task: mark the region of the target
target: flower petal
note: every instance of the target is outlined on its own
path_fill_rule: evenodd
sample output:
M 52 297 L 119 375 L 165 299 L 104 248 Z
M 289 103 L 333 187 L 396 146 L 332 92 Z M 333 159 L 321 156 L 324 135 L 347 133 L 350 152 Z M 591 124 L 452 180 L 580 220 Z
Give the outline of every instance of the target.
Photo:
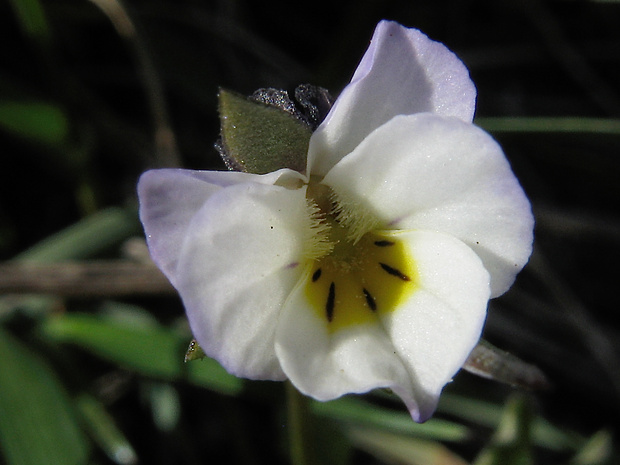
M 146 171 L 140 178 L 137 189 L 140 202 L 140 218 L 143 224 L 150 252 L 154 261 L 174 285 L 176 281 L 176 271 L 180 248 L 191 220 L 209 197 L 224 187 L 240 183 L 254 182 L 264 184 L 282 183 L 286 180 L 301 178 L 299 174 L 290 170 L 282 170 L 262 176 L 230 171 L 198 171 L 179 169 L 161 169 Z
M 391 385 L 392 389 L 404 400 L 416 421 L 424 421 L 432 415 L 442 389 L 462 366 L 479 339 L 486 316 L 487 303 L 490 295 L 489 275 L 478 256 L 467 246 L 451 236 L 425 231 L 393 232 L 392 237 L 406 244 L 417 268 L 418 289 L 393 312 L 384 312 L 380 314 L 383 325 L 393 344 L 394 349 L 415 380 L 416 391 L 408 391 L 408 385 Z M 419 392 L 426 394 L 420 398 Z
M 441 390 L 462 365 L 478 340 L 485 317 L 489 290 L 489 277 L 480 260 L 467 246 L 450 236 L 426 232 L 387 232 L 381 234 L 387 239 L 392 238 L 403 243 L 414 264 L 416 271 L 414 290 L 393 309 L 381 309 L 381 301 L 374 320 L 360 319 L 358 323 L 337 327 L 317 312 L 307 295 L 306 283 L 313 278 L 308 271 L 286 301 L 281 314 L 276 335 L 276 352 L 284 371 L 294 385 L 302 392 L 319 400 L 330 400 L 347 393 L 364 393 L 374 388 L 389 387 L 402 398 L 416 421 L 425 421 L 434 411 Z M 340 299 L 336 305 L 348 305 Z
M 431 40 L 419 30 L 406 28 L 394 22 L 383 21 L 378 24 L 368 49 L 361 61 L 352 79 L 339 96 L 327 117 L 310 139 L 309 173 L 323 176 L 341 158 L 353 150 L 369 133 L 397 115 L 405 115 L 423 112 L 430 112 L 446 116 L 454 116 L 468 122 L 472 121 L 475 109 L 476 90 L 466 67 L 458 57 L 442 44 Z
M 404 366 L 398 358 L 394 356 L 394 349 L 378 319 L 360 324 L 353 325 L 331 332 L 326 321 L 319 316 L 306 296 L 305 285 L 311 277 L 307 269 L 305 274 L 287 300 L 280 315 L 276 336 L 276 352 L 285 373 L 292 383 L 303 393 L 321 401 L 331 400 L 348 393 L 363 393 L 378 387 L 388 387 L 398 380 L 406 386 L 409 382 L 409 376 Z
M 181 247 L 176 275 L 176 286 L 184 303 L 192 331 L 206 354 L 216 359 L 233 375 L 254 379 L 284 379 L 274 350 L 276 322 L 284 301 L 298 280 L 303 267 L 300 263 L 309 222 L 305 197 L 305 188 L 292 190 L 277 186 L 249 183 L 231 186 L 220 190 L 211 196 L 190 222 Z
M 447 233 L 461 239 L 478 254 L 491 275 L 492 296 L 498 296 L 505 292 L 530 256 L 533 237 L 533 218 L 530 205 L 499 145 L 481 129 L 456 119 L 427 114 L 396 117 L 372 133 L 350 154 L 338 163 L 322 181 L 344 199 L 354 199 L 362 207 L 380 219 L 386 229 L 422 229 Z

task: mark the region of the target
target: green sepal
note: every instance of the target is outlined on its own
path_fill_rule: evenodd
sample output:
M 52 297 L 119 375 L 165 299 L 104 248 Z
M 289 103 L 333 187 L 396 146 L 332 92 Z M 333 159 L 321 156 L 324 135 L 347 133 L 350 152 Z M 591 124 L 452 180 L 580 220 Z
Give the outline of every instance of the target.
M 478 376 L 530 390 L 546 390 L 551 388 L 551 385 L 543 372 L 535 366 L 521 360 L 517 357 L 494 346 L 487 341 L 481 339 L 477 345 L 470 354 L 463 367 L 467 371 Z
M 196 340 L 197 339 L 192 339 L 189 345 L 185 355 L 184 360 L 186 362 L 197 360 L 201 360 L 206 357 L 205 353 Z
M 278 108 L 250 100 L 235 93 L 221 89 L 219 93 L 219 110 L 221 126 L 221 153 L 225 162 L 230 169 L 257 174 L 264 174 L 284 168 L 289 168 L 301 172 L 305 170 L 309 142 L 311 134 L 311 129 L 289 113 Z

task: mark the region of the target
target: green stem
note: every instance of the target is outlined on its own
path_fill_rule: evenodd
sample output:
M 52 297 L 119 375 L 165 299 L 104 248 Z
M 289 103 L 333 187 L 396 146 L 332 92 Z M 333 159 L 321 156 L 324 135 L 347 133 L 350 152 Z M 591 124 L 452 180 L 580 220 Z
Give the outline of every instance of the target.
M 611 119 L 580 117 L 490 117 L 486 118 L 476 118 L 475 123 L 481 127 L 493 133 L 566 133 L 566 132 L 578 134 L 601 134 L 620 135 L 620 120 L 616 119 Z
M 289 448 L 291 465 L 313 465 L 316 463 L 314 459 L 314 446 L 312 426 L 312 415 L 310 411 L 310 399 L 299 392 L 290 382 L 286 382 L 286 387 L 288 418 L 289 442 Z

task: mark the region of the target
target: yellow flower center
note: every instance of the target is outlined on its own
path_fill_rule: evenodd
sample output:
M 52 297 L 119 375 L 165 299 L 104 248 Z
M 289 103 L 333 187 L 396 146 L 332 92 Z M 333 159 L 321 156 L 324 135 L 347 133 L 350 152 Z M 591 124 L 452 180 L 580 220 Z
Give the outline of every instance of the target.
M 370 221 L 354 217 L 355 213 L 338 201 L 332 191 L 324 186 L 318 188 L 310 186 L 308 198 L 318 207 L 317 219 L 322 225 L 321 234 L 326 236 L 320 242 L 329 246 L 322 255 L 313 259 L 310 275 L 305 285 L 305 294 L 318 316 L 325 320 L 331 333 L 352 325 L 376 322 L 380 314 L 394 311 L 417 287 L 417 273 L 415 263 L 405 244 L 393 232 L 373 230 L 366 232 L 359 229 L 359 225 Z

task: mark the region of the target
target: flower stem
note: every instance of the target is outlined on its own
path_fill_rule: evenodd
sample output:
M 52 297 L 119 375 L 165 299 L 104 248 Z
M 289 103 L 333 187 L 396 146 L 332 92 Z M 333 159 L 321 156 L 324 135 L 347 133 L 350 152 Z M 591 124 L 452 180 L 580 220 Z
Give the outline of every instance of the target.
M 291 465 L 315 465 L 313 434 L 309 398 L 300 393 L 291 383 L 287 381 L 286 386 L 288 420 L 290 461 Z

